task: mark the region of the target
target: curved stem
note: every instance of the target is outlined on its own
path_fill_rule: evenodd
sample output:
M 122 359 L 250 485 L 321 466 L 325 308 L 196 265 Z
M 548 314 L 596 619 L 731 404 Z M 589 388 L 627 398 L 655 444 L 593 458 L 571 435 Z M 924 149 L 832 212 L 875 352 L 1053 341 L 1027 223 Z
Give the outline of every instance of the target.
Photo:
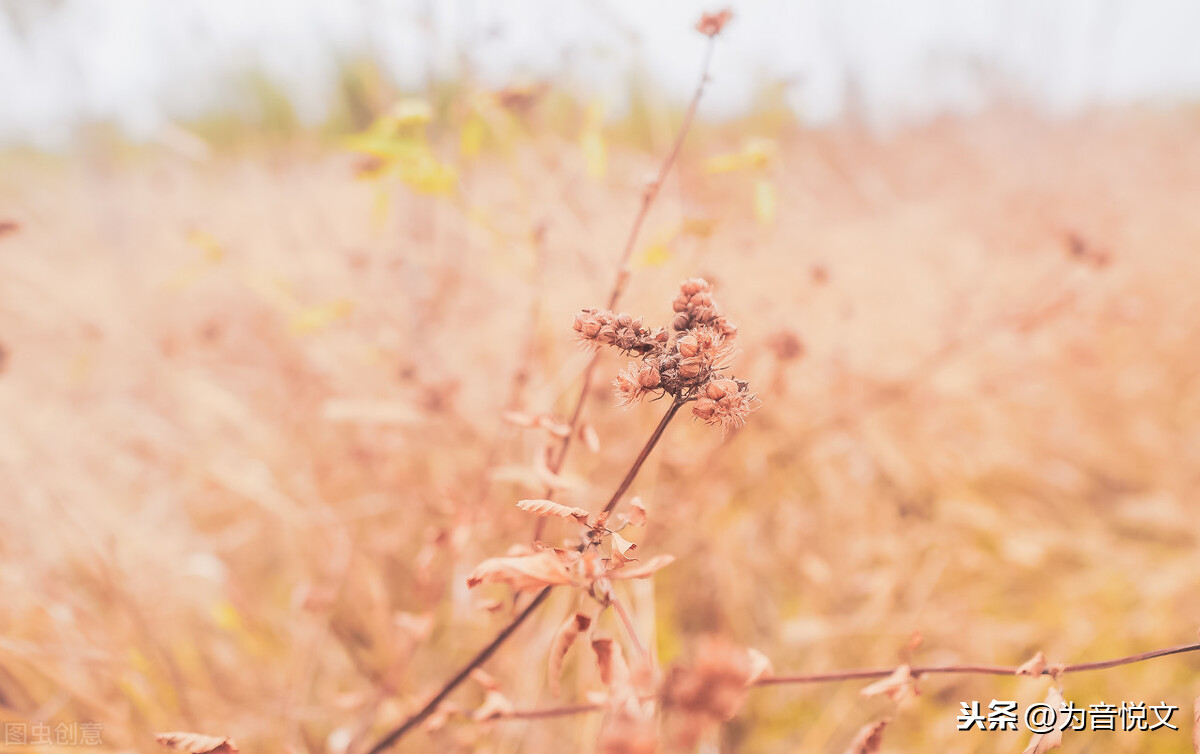
M 379 754 L 389 748 L 401 738 L 431 715 L 442 701 L 470 675 L 472 671 L 483 664 L 547 598 L 553 587 L 548 586 L 542 589 L 528 606 L 511 621 L 504 629 L 453 677 L 445 683 L 439 692 L 420 710 L 384 737 L 369 750 L 368 754 Z

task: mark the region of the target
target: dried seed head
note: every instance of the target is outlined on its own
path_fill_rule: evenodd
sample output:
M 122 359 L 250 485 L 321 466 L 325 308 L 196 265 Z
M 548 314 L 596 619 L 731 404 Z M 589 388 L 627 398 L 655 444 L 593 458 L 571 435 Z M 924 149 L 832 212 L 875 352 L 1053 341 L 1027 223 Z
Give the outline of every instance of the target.
M 657 369 L 652 366 L 644 365 L 638 374 L 637 379 L 640 386 L 645 389 L 653 389 L 658 387 L 661 383 L 661 375 Z
M 693 406 L 693 415 L 712 426 L 720 425 L 724 431 L 742 426 L 749 415 L 759 408 L 761 402 L 748 389 L 748 385 L 745 381 L 729 379 L 716 379 L 705 385 L 703 397 L 699 398 Z
M 648 353 L 659 348 L 661 343 L 665 342 L 667 335 L 665 330 L 653 331 L 643 325 L 642 319 L 634 319 L 631 315 L 624 313 L 619 314 L 595 309 L 586 309 L 575 316 L 573 328 L 583 340 L 595 345 L 610 345 L 625 353 Z
M 630 362 L 625 370 L 617 374 L 613 384 L 620 405 L 625 406 L 635 404 L 661 385 L 661 373 L 652 365 Z
M 715 13 L 704 13 L 695 26 L 696 30 L 708 37 L 713 37 L 720 33 L 724 27 L 732 18 L 732 12 L 727 8 Z

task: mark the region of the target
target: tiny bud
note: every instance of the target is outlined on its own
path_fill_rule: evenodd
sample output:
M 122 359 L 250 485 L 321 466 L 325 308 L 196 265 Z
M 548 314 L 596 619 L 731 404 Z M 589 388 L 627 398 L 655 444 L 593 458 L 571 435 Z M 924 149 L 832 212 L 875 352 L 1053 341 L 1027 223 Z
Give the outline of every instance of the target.
M 645 389 L 653 389 L 658 387 L 661 383 L 661 376 L 658 370 L 652 367 L 645 367 L 638 373 L 638 382 L 641 387 Z
M 706 398 L 700 398 L 693 406 L 693 414 L 697 417 L 707 422 L 711 422 L 717 410 L 717 406 L 715 402 Z
M 698 338 L 694 335 L 690 335 L 679 338 L 678 343 L 678 349 L 681 356 L 686 357 L 693 357 L 697 355 L 699 351 Z

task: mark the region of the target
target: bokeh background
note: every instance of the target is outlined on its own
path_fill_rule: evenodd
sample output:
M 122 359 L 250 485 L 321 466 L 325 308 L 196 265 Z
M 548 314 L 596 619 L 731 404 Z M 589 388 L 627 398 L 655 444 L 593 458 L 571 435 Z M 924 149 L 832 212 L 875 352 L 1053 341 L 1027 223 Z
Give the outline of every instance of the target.
M 501 421 L 504 410 L 569 414 L 588 356 L 572 337 L 573 312 L 603 303 L 645 182 L 668 152 L 701 69 L 700 4 L 407 2 L 221 4 L 63 1 L 0 4 L 0 602 L 0 723 L 101 723 L 104 751 L 151 751 L 155 731 L 191 730 L 238 739 L 244 751 L 355 752 L 406 717 L 512 615 L 504 587 L 465 588 L 474 565 L 529 540 L 532 523 L 512 503 L 542 494 L 536 458 L 548 437 Z M 711 634 L 763 651 L 781 674 L 917 663 L 1019 664 L 1041 649 L 1053 663 L 1102 659 L 1195 640 L 1200 618 L 1195 497 L 1200 479 L 1200 261 L 1200 60 L 1190 43 L 1200 15 L 1186 2 L 742 3 L 718 43 L 699 116 L 635 248 L 623 309 L 665 326 L 679 280 L 703 274 L 741 333 L 735 374 L 750 380 L 764 407 L 731 435 L 679 420 L 635 484 L 651 520 L 634 538 L 642 552 L 679 558 L 652 580 L 620 585 L 639 631 L 666 666 Z M 842 751 L 863 724 L 892 715 L 883 751 L 1021 751 L 1029 733 L 955 731 L 961 700 L 1040 702 L 1049 680 L 935 676 L 899 711 L 853 684 L 759 688 L 704 752 Z M 1196 662 L 1187 655 L 1063 679 L 1064 696 L 1078 704 L 1174 703 L 1181 733 L 1068 733 L 1072 751 L 1177 752 L 1188 746 Z M 600 448 L 573 448 L 562 503 L 599 509 L 658 420 L 661 404 L 620 409 L 601 379 L 584 413 Z M 546 690 L 546 644 L 578 597 L 561 589 L 486 667 L 522 710 L 582 700 L 601 684 L 586 652 L 569 655 L 561 700 Z M 405 740 L 399 751 L 526 752 L 593 751 L 603 717 L 477 723 L 458 718 Z M 468 714 L 485 696 L 473 682 L 452 697 Z M 613 375 L 625 361 L 605 356 L 600 374 Z M 609 614 L 598 630 L 623 635 Z

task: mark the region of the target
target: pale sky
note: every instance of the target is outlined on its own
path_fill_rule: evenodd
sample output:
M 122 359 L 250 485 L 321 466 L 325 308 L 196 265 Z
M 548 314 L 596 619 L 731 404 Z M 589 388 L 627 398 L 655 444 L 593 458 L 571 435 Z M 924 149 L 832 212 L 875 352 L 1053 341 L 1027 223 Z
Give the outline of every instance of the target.
M 704 40 L 690 27 L 701 12 L 724 5 L 686 0 L 264 0 L 250 3 L 219 0 L 0 0 L 0 144 L 30 143 L 51 148 L 68 143 L 72 127 L 85 117 L 112 120 L 133 138 L 150 137 L 167 122 L 230 106 L 238 95 L 238 77 L 256 68 L 286 89 L 302 119 L 315 124 L 326 118 L 338 60 L 371 55 L 400 83 L 416 88 L 430 76 L 454 76 L 466 58 L 485 83 L 495 85 L 546 77 L 603 100 L 619 115 L 633 71 L 648 72 L 670 96 L 683 100 L 695 83 Z M 789 102 L 808 122 L 829 123 L 842 112 L 851 80 L 870 118 L 879 123 L 907 122 L 938 113 L 978 108 L 995 87 L 1022 93 L 1051 112 L 1069 112 L 1098 103 L 1152 102 L 1173 103 L 1200 100 L 1200 3 L 1189 0 L 750 0 L 726 3 L 737 16 L 720 41 L 703 112 L 713 117 L 737 114 L 765 80 L 790 81 Z

